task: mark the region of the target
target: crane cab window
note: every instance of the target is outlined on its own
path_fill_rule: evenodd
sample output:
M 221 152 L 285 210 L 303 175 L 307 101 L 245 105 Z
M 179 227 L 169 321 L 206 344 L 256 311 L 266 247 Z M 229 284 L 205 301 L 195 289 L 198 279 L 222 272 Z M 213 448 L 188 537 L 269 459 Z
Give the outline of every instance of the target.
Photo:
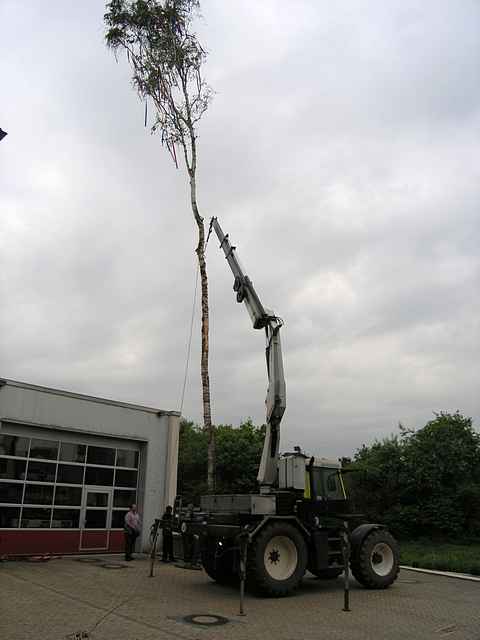
M 340 472 L 331 469 L 327 470 L 325 482 L 327 498 L 329 499 L 340 500 L 345 499 L 346 497 L 343 485 L 341 478 Z
M 319 500 L 345 500 L 346 497 L 342 481 L 338 470 L 330 468 L 317 468 L 313 467 L 311 471 L 311 488 L 312 498 Z

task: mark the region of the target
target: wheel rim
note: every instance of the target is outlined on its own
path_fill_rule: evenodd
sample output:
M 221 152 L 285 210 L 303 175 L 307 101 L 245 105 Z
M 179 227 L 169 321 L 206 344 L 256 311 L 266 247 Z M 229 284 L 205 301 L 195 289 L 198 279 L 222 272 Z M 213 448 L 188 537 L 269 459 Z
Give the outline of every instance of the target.
M 298 564 L 298 553 L 295 543 L 289 537 L 283 536 L 275 536 L 269 540 L 266 546 L 264 554 L 264 565 L 267 572 L 270 577 L 276 580 L 286 580 L 294 574 Z
M 379 576 L 385 577 L 392 571 L 394 564 L 394 554 L 392 549 L 387 543 L 377 543 L 372 550 L 370 558 L 372 569 Z

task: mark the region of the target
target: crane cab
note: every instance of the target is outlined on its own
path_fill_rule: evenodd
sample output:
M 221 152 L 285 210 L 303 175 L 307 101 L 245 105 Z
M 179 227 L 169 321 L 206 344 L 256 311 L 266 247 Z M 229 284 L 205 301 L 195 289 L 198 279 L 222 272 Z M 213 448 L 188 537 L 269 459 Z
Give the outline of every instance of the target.
M 305 499 L 317 502 L 329 500 L 338 501 L 347 499 L 345 488 L 343 481 L 340 462 L 325 458 L 308 457 L 297 450 L 294 454 L 285 454 L 280 458 L 278 468 L 278 485 L 280 490 L 293 490 L 303 495 Z

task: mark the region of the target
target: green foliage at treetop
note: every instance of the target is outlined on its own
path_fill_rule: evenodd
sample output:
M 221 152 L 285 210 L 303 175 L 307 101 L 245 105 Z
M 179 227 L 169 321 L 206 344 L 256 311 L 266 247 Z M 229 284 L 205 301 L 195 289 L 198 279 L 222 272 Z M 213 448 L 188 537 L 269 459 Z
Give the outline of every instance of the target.
M 458 412 L 451 414 L 442 412 L 418 431 L 407 429 L 400 425 L 400 434 L 376 442 L 357 451 L 350 468 L 357 471 L 350 476 L 351 493 L 356 507 L 367 515 L 368 519 L 385 523 L 397 535 L 403 537 L 427 536 L 432 537 L 464 538 L 479 535 L 480 527 L 480 436 L 473 428 L 471 418 L 466 418 Z
M 251 420 L 247 420 L 238 427 L 233 427 L 229 425 L 217 425 L 216 430 L 216 493 L 228 494 L 237 493 L 251 493 L 257 490 L 256 478 L 262 451 L 265 427 L 256 427 Z M 206 470 L 208 435 L 202 428 L 192 422 L 182 421 L 180 432 L 178 476 L 178 493 L 183 496 L 184 502 L 193 502 L 198 505 L 200 496 L 207 493 Z

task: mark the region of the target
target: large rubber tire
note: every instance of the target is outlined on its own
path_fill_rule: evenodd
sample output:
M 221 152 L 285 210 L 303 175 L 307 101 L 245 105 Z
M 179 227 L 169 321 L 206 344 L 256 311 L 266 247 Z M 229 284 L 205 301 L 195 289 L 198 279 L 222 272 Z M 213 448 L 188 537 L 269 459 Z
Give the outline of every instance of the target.
M 351 563 L 352 574 L 360 584 L 370 589 L 384 589 L 390 586 L 397 578 L 399 571 L 399 551 L 397 542 L 389 532 L 383 529 L 376 529 L 371 532 L 362 542 L 359 549 L 354 550 L 354 557 Z
M 335 579 L 340 576 L 343 572 L 343 568 L 339 569 L 338 568 L 332 569 L 317 570 L 309 568 L 310 573 L 311 573 L 315 576 L 320 579 L 324 579 L 329 580 Z
M 239 577 L 235 572 L 233 566 L 233 550 L 227 550 L 223 555 L 219 555 L 217 545 L 217 540 L 214 538 L 209 538 L 203 547 L 201 552 L 202 564 L 205 571 L 210 578 L 220 584 L 230 585 L 235 584 L 239 581 Z
M 299 586 L 305 573 L 308 557 L 307 548 L 302 534 L 294 525 L 284 521 L 272 521 L 259 532 L 249 547 L 247 561 L 247 585 L 249 589 L 262 595 L 273 597 L 280 597 L 287 596 Z

